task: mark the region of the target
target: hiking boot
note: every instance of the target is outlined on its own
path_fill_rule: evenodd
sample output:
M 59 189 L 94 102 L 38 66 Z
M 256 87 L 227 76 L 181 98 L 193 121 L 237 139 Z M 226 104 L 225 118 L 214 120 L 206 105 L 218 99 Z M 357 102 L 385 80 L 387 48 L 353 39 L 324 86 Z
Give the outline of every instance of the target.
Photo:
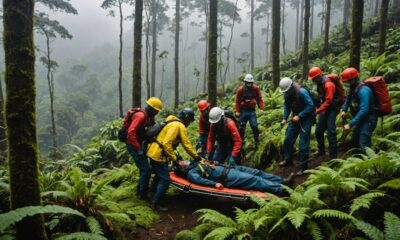
M 164 207 L 158 204 L 154 203 L 152 203 L 151 208 L 155 211 L 160 212 L 164 212 L 168 211 L 168 208 L 166 207 Z
M 279 166 L 283 167 L 287 166 L 292 165 L 292 161 L 288 160 L 284 160 L 280 162 L 279 161 Z
M 287 178 L 283 178 L 282 180 L 282 184 L 288 186 L 292 188 L 293 187 L 294 179 L 295 174 L 292 171 L 289 176 Z
M 304 169 L 300 170 L 297 172 L 296 171 L 296 176 L 301 176 L 305 174 L 304 170 L 305 172 L 305 169 L 303 170 Z

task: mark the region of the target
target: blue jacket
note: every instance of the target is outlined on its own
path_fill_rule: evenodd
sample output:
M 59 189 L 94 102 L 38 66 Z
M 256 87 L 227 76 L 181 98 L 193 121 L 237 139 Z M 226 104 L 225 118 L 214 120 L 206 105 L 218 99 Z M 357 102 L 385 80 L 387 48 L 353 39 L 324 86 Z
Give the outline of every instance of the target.
M 342 108 L 343 111 L 346 112 L 350 106 L 351 101 L 354 100 L 356 104 L 356 109 L 357 113 L 349 123 L 350 127 L 352 127 L 358 124 L 362 121 L 370 114 L 374 112 L 375 108 L 375 98 L 372 91 L 369 86 L 363 85 L 356 90 L 356 87 L 352 88 L 346 98 L 346 100 Z M 357 86 L 362 82 L 358 82 L 356 86 Z
M 290 101 L 288 95 L 291 90 L 292 91 L 294 92 L 295 99 L 290 100 L 292 101 L 296 101 L 298 105 L 299 107 L 299 111 L 298 115 L 302 120 L 302 118 L 311 117 L 315 109 L 315 107 L 312 99 L 309 92 L 304 88 L 300 87 L 298 95 L 298 98 L 296 95 L 296 84 L 293 84 L 292 89 L 288 91 L 288 93 L 285 93 L 285 99 L 284 108 L 283 119 L 287 120 L 290 114 L 295 109 L 292 109 L 292 105 Z
M 225 167 L 222 165 L 216 165 L 214 169 L 206 165 L 199 163 L 197 163 L 193 162 L 193 164 L 192 162 L 188 168 L 187 177 L 187 178 L 190 182 L 195 183 L 201 185 L 214 187 L 215 185 L 218 181 L 222 174 Z

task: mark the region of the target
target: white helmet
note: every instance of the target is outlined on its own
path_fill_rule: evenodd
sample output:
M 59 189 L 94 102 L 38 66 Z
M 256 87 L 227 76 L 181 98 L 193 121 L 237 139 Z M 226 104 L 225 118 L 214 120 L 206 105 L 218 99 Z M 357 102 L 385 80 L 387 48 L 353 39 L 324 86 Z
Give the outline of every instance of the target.
M 214 107 L 210 110 L 209 115 L 209 122 L 211 123 L 215 123 L 219 122 L 221 118 L 224 114 L 224 111 L 219 107 Z
M 287 92 L 289 90 L 293 83 L 293 80 L 287 77 L 285 77 L 281 79 L 279 84 L 280 90 L 283 93 Z
M 254 78 L 253 78 L 252 74 L 246 74 L 244 79 L 242 80 L 245 82 L 253 83 L 254 82 Z

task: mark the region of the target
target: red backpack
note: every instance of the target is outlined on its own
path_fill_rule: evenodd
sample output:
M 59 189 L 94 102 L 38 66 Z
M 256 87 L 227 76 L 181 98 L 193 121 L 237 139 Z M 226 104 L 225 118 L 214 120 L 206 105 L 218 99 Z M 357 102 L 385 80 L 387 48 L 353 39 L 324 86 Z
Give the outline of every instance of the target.
M 376 103 L 376 107 L 377 107 L 379 111 L 379 115 L 382 116 L 390 114 L 392 111 L 392 107 L 391 100 L 388 89 L 387 85 L 385 82 L 384 78 L 381 76 L 376 76 L 365 79 L 358 87 L 357 85 L 356 92 L 361 86 L 366 85 L 371 89 L 375 97 Z
M 345 93 L 342 85 L 337 74 L 330 74 L 326 76 L 326 80 L 330 81 L 330 82 L 334 83 L 336 91 L 335 94 L 335 96 L 337 92 L 338 94 L 338 99 L 337 97 L 338 103 L 338 105 L 341 106 L 345 101 Z
M 144 109 L 140 108 L 131 108 L 127 113 L 122 124 L 122 127 L 119 129 L 118 133 L 118 137 L 119 141 L 124 142 L 128 141 L 127 140 L 127 137 L 128 129 L 132 121 L 132 118 L 134 114 L 138 112 L 142 112 L 146 114 L 144 115 L 147 116 Z

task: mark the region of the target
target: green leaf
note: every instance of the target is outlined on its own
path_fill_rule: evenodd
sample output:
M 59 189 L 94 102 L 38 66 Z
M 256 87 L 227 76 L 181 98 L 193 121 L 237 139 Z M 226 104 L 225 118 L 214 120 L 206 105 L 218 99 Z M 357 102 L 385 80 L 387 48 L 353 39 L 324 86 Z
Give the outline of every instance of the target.
M 316 223 L 313 221 L 309 221 L 307 224 L 307 228 L 310 232 L 310 233 L 314 240 L 322 240 L 323 238 L 323 236 L 320 228 L 317 223 Z
M 383 232 L 381 231 L 376 227 L 371 225 L 371 224 L 364 222 L 360 220 L 355 220 L 354 223 L 356 227 L 370 238 L 373 240 L 385 240 Z
M 381 192 L 372 192 L 365 194 L 353 199 L 352 203 L 350 207 L 350 215 L 351 215 L 356 211 L 362 208 L 366 208 L 368 209 L 370 207 L 373 200 L 378 197 L 382 197 L 386 195 L 385 194 Z
M 298 230 L 303 223 L 306 218 L 309 218 L 309 216 L 306 212 L 310 209 L 308 208 L 300 207 L 302 208 L 297 208 L 296 210 L 288 212 L 286 215 L 289 220 L 293 225 Z
M 217 211 L 210 209 L 202 209 L 198 210 L 194 213 L 198 213 L 203 214 L 199 217 L 199 221 L 201 221 L 204 223 L 208 222 L 217 224 L 220 226 L 233 227 L 237 226 L 236 225 L 235 221 L 228 217 L 222 214 Z
M 103 232 L 100 224 L 97 219 L 92 216 L 89 216 L 88 218 L 87 216 L 85 220 L 91 232 L 96 234 L 103 235 Z
M 232 227 L 219 227 L 213 230 L 208 234 L 206 236 L 204 239 L 205 240 L 223 240 L 228 238 L 234 234 L 238 231 L 236 228 Z
M 398 190 L 400 189 L 400 178 L 395 178 L 397 179 L 393 179 L 386 182 L 380 185 L 378 188 L 389 188 L 393 189 Z
M 54 239 L 57 240 L 106 240 L 108 239 L 98 234 L 93 233 L 81 232 L 74 232 L 76 233 L 64 234 L 57 234 Z
M 318 218 L 336 218 L 342 220 L 352 220 L 353 218 L 352 216 L 344 212 L 338 210 L 330 209 L 321 209 L 323 210 L 318 210 L 314 212 L 312 216 Z
M 400 227 L 400 218 L 394 214 L 390 212 L 385 212 L 384 216 L 385 222 L 384 220 L 385 226 L 385 240 L 396 240 L 400 239 L 400 235 L 399 231 Z
M 0 231 L 3 231 L 11 225 L 12 225 L 22 220 L 23 218 L 36 215 L 39 214 L 45 214 L 49 213 L 54 214 L 70 214 L 79 216 L 84 218 L 85 216 L 83 214 L 76 210 L 66 207 L 64 207 L 56 205 L 49 205 L 45 206 L 30 206 L 16 209 L 6 213 L 2 214 L 0 214 Z

